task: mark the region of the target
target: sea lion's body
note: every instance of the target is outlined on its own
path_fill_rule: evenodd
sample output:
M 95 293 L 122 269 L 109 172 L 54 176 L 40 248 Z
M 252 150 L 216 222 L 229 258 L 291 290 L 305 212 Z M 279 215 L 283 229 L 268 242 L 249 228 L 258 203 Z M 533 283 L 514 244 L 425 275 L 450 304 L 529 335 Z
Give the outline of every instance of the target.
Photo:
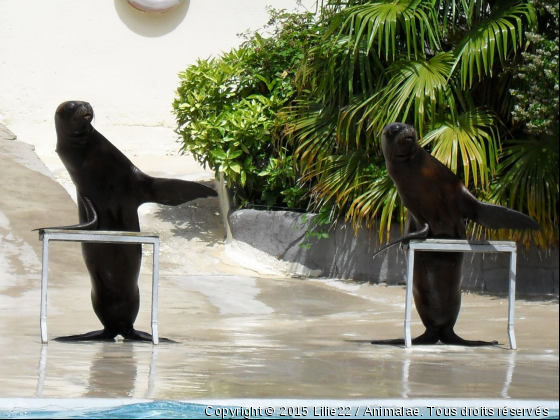
M 389 175 L 394 182 L 403 204 L 409 210 L 409 221 L 406 234 L 400 241 L 416 238 L 466 239 L 465 219 L 470 219 L 487 227 L 498 229 L 503 228 L 538 229 L 538 225 L 533 219 L 519 212 L 503 207 L 480 202 L 469 192 L 457 176 L 448 168 L 419 146 L 417 139 L 417 134 L 413 127 L 398 123 L 393 123 L 384 128 L 382 146 Z M 453 329 L 459 315 L 461 303 L 461 287 L 463 253 L 455 252 L 423 252 L 415 253 L 413 292 L 416 307 L 423 323 L 426 328 L 426 332 L 413 340 L 413 344 L 434 344 L 440 341 L 446 344 L 468 345 L 472 346 L 494 344 L 489 342 L 465 340 L 456 335 Z
M 178 205 L 193 199 L 217 195 L 213 189 L 200 184 L 187 181 L 150 177 L 142 172 L 122 153 L 90 124 L 93 114 L 91 106 L 84 102 L 71 101 L 61 104 L 55 115 L 57 135 L 57 152 L 77 189 L 80 225 L 63 227 L 69 229 L 86 229 L 108 231 L 140 231 L 137 209 L 142 203 L 151 202 L 170 205 Z M 91 295 L 94 311 L 103 325 L 103 330 L 80 335 L 58 338 L 64 341 L 87 340 L 111 340 L 118 335 L 134 340 L 152 340 L 149 334 L 134 330 L 133 325 L 138 313 L 140 301 L 138 281 L 142 255 L 141 245 L 131 244 L 82 243 L 82 248 L 84 259 L 91 278 Z

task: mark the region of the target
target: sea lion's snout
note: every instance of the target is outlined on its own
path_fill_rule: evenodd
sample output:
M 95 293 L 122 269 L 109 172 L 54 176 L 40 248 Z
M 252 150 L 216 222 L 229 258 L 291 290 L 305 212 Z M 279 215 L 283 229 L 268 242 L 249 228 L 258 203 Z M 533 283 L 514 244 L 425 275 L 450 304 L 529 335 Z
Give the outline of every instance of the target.
M 79 114 L 80 114 L 79 117 L 84 119 L 89 123 L 91 122 L 94 116 L 94 113 L 92 108 L 90 104 L 86 102 L 84 102 L 81 110 Z
M 400 123 L 391 123 L 384 128 L 382 133 L 383 137 L 390 141 L 391 140 L 397 142 L 403 140 L 416 140 L 416 130 L 411 126 L 406 124 Z
M 88 123 L 92 121 L 94 114 L 92 106 L 87 102 L 71 102 L 69 105 L 73 111 L 73 118 L 77 123 L 84 120 Z
M 413 152 L 417 144 L 417 134 L 415 128 L 409 125 L 401 123 L 391 123 L 384 128 L 382 134 L 382 147 L 385 157 L 390 160 L 396 157 L 405 157 L 410 156 L 411 152 Z
M 57 128 L 57 132 L 64 132 L 73 137 L 81 135 L 91 129 L 90 125 L 94 117 L 93 107 L 88 102 L 80 101 L 66 101 L 59 105 L 56 111 L 55 118 L 55 123 Z
M 392 135 L 396 135 L 397 134 L 402 130 L 404 129 L 405 125 L 398 123 L 392 123 L 387 126 L 387 131 L 389 131 Z

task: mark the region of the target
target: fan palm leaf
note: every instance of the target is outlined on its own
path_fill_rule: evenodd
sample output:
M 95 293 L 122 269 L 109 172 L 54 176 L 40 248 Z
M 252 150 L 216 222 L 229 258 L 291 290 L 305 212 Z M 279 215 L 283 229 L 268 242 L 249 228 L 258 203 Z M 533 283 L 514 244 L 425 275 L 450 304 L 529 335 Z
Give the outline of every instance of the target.
M 490 177 L 495 171 L 499 141 L 499 133 L 494 129 L 495 117 L 490 113 L 481 109 L 474 109 L 460 115 L 456 121 L 447 120 L 424 137 L 421 142 L 421 146 L 432 145 L 432 155 L 445 164 L 454 172 L 458 174 L 460 162 L 462 165 L 462 172 L 465 185 L 469 187 L 471 177 L 476 188 L 480 185 L 484 188 L 489 187 Z
M 495 188 L 490 196 L 491 200 L 526 213 L 535 219 L 540 224 L 541 230 L 534 232 L 515 232 L 516 239 L 522 238 L 527 245 L 533 239 L 540 247 L 544 248 L 558 241 L 558 210 L 559 176 L 558 168 L 559 162 L 559 147 L 557 138 L 547 137 L 542 139 L 512 140 L 506 143 L 498 170 L 498 177 L 495 184 Z
M 352 219 L 356 231 L 360 226 L 361 222 L 365 221 L 366 228 L 374 226 L 378 229 L 378 236 L 380 243 L 384 240 L 389 241 L 391 227 L 391 223 L 395 218 L 395 211 L 400 215 L 401 225 L 404 220 L 404 209 L 395 186 L 385 170 L 377 178 L 370 177 L 366 190 L 360 195 L 355 197 L 347 213 L 346 219 Z
M 301 101 L 290 108 L 283 111 L 282 117 L 286 122 L 285 134 L 287 138 L 296 139 L 294 156 L 296 157 L 296 165 L 300 173 L 306 174 L 311 171 L 312 165 L 316 172 L 325 160 L 325 158 L 334 154 L 337 146 L 336 137 L 336 120 L 331 119 L 332 110 L 318 104 L 310 102 Z
M 436 3 L 437 10 L 439 10 L 443 25 L 443 33 L 447 32 L 448 29 L 454 29 L 463 25 L 467 25 L 468 27 L 472 27 L 486 18 L 491 14 L 491 8 L 489 2 L 486 0 L 438 0 Z
M 339 28 L 339 36 L 351 36 L 356 50 L 365 41 L 365 53 L 369 54 L 370 50 L 376 46 L 377 56 L 386 60 L 394 60 L 404 45 L 409 58 L 423 56 L 426 44 L 433 50 L 437 49 L 439 42 L 439 33 L 437 29 L 437 15 L 431 1 L 407 0 L 379 0 L 348 7 L 327 33 L 329 37 L 333 31 Z M 404 44 L 398 39 L 402 35 L 404 40 Z
M 411 110 L 413 114 L 413 122 L 420 134 L 424 132 L 426 121 L 430 121 L 432 125 L 448 111 L 454 114 L 456 108 L 452 93 L 447 82 L 453 59 L 452 53 L 447 53 L 439 53 L 430 59 L 406 60 L 394 62 L 388 70 L 393 75 L 387 85 L 374 96 L 355 107 L 351 107 L 343 113 L 344 117 L 354 121 L 359 115 L 358 126 L 368 122 L 367 128 L 368 132 L 373 132 L 374 136 L 378 137 L 384 126 L 391 122 L 408 120 Z
M 304 182 L 314 177 L 318 177 L 318 181 L 311 191 L 312 195 L 318 197 L 321 201 L 330 202 L 335 202 L 338 208 L 343 209 L 347 209 L 347 205 L 352 201 L 352 197 L 365 185 L 364 175 L 369 163 L 368 157 L 363 150 L 353 150 L 345 154 L 329 156 L 322 165 L 318 165 L 312 168 L 302 180 Z
M 503 68 L 511 51 L 515 52 L 523 46 L 523 37 L 524 19 L 530 27 L 536 23 L 536 17 L 534 9 L 528 1 L 517 1 L 508 1 L 494 11 L 490 17 L 482 21 L 476 28 L 469 32 L 462 42 L 458 45 L 455 51 L 456 59 L 452 70 L 459 68 L 461 82 L 463 87 L 471 87 L 474 80 L 480 80 L 485 76 L 492 76 L 495 63 L 496 54 Z

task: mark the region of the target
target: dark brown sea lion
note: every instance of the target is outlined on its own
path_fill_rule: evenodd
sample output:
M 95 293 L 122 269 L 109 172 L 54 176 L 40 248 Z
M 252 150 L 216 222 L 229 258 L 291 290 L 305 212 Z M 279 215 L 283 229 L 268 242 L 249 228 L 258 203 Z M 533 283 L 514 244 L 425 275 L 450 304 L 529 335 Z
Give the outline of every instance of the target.
M 174 179 L 154 178 L 143 173 L 122 153 L 91 125 L 94 114 L 91 106 L 88 102 L 70 101 L 61 104 L 56 110 L 55 121 L 57 136 L 56 150 L 77 189 L 79 216 L 79 225 L 57 227 L 63 229 L 84 229 L 110 231 L 140 231 L 137 209 L 143 203 L 151 202 L 175 206 L 192 200 L 218 195 L 214 190 L 198 183 Z M 140 301 L 138 283 L 142 254 L 141 244 L 114 244 L 82 243 L 82 250 L 85 262 L 91 278 L 92 287 L 91 296 L 94 310 L 105 329 L 84 334 L 57 338 L 58 341 L 103 340 L 113 340 L 118 334 L 128 340 L 152 341 L 151 335 L 133 328 L 139 309 Z
M 422 148 L 418 143 L 418 134 L 412 126 L 400 123 L 391 123 L 383 129 L 382 146 L 388 172 L 396 187 L 404 206 L 409 210 L 409 221 L 406 234 L 392 244 L 416 238 L 466 239 L 466 219 L 470 219 L 488 228 L 497 229 L 539 229 L 538 223 L 524 214 L 504 207 L 481 202 L 470 193 L 461 181 L 452 171 Z M 435 344 L 440 341 L 445 344 L 476 346 L 497 344 L 496 342 L 474 341 L 464 340 L 454 332 L 454 327 L 459 314 L 461 302 L 461 285 L 463 253 L 455 252 L 415 252 L 413 292 L 416 308 L 426 329 L 425 333 L 413 340 L 412 344 Z M 389 341 L 374 341 L 373 344 L 404 344 L 404 340 L 391 340 Z

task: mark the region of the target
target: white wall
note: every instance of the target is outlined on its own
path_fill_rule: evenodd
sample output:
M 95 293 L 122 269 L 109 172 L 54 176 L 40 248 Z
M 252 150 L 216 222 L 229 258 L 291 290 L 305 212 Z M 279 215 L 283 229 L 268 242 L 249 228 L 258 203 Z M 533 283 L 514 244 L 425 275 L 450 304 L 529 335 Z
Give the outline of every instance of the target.
M 56 139 L 53 120 L 54 112 L 59 103 L 69 99 L 86 100 L 94 106 L 96 128 L 126 152 L 154 154 L 177 150 L 172 103 L 179 80 L 177 74 L 198 58 L 206 58 L 239 45 L 240 39 L 235 35 L 248 29 L 258 29 L 268 20 L 266 6 L 294 10 L 297 0 L 184 0 L 178 8 L 166 14 L 147 14 L 138 11 L 122 0 L 0 0 L 0 121 L 18 135 L 20 140 L 36 145 L 39 155 L 53 155 Z M 315 0 L 308 0 L 303 3 L 312 10 Z

